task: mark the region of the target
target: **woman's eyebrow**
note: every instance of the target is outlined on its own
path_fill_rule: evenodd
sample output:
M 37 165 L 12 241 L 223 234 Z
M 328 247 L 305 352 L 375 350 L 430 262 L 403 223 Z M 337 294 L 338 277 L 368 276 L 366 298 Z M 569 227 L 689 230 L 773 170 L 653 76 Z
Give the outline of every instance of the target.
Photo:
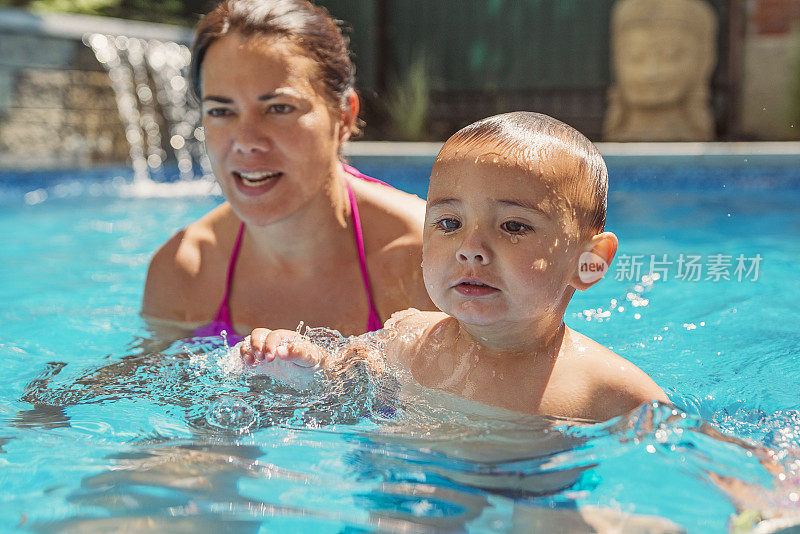
M 207 95 L 202 98 L 203 102 L 209 101 L 226 104 L 230 104 L 234 101 L 232 99 L 225 97 L 213 95 Z
M 257 97 L 257 101 L 267 101 L 281 96 L 302 97 L 298 92 L 288 89 L 281 89 L 273 92 L 262 94 Z M 202 102 L 210 101 L 225 104 L 233 104 L 233 98 L 215 95 L 207 95 L 202 98 Z
M 297 91 L 287 87 L 288 88 L 283 88 L 258 96 L 257 101 L 266 101 L 275 98 L 283 96 L 287 96 L 297 98 L 303 98 L 303 95 Z

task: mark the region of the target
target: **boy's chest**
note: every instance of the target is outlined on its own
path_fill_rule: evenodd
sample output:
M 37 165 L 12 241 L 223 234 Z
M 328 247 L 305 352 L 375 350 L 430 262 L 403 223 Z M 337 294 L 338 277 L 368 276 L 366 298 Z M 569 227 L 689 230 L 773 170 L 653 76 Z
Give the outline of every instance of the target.
M 446 358 L 416 358 L 411 363 L 410 370 L 416 381 L 426 387 L 445 391 L 473 401 L 521 413 L 571 418 L 586 418 L 591 408 L 591 380 L 583 376 L 568 376 L 556 369 L 551 368 L 537 369 L 516 369 L 512 367 L 484 367 L 465 358 L 448 362 Z

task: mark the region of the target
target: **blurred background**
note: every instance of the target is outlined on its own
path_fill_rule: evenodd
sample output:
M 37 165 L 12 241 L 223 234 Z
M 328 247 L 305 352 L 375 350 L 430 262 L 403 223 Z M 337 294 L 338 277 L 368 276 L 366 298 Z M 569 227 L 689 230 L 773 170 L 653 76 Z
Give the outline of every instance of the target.
M 615 137 L 608 124 L 616 73 L 613 45 L 613 0 L 317 0 L 342 22 L 351 40 L 366 125 L 363 140 L 439 141 L 475 119 L 502 112 L 522 109 L 544 112 L 571 124 L 593 140 L 694 140 L 690 137 L 638 134 L 636 138 Z M 204 0 L 0 0 L 0 167 L 15 168 L 125 163 L 130 157 L 125 123 L 119 114 L 120 98 L 96 52 L 88 46 L 87 35 L 93 32 L 189 45 L 193 26 L 216 2 Z M 800 0 L 692 0 L 710 7 L 715 19 L 714 29 L 693 28 L 713 43 L 710 74 L 702 93 L 710 115 L 708 131 L 695 139 L 709 141 L 774 141 L 800 138 L 800 94 Z M 690 27 L 693 15 L 678 5 L 672 22 L 678 27 Z M 163 98 L 153 99 L 156 124 L 167 130 Z M 163 133 L 155 140 L 168 150 L 176 135 Z M 667 49 L 661 56 L 678 65 L 680 50 Z M 669 3 L 673 0 L 641 0 L 643 4 Z M 665 46 L 650 43 L 642 46 L 661 49 Z M 158 84 L 151 71 L 148 85 Z M 676 36 L 676 43 L 686 42 L 686 37 Z M 185 139 L 194 137 L 187 128 Z

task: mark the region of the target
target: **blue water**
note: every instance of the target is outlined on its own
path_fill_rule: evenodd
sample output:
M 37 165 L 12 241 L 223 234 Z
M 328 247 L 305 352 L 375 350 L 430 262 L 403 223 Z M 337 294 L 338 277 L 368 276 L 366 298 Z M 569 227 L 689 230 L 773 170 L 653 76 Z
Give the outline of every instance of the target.
M 167 237 L 220 202 L 216 196 L 188 196 L 186 189 L 172 189 L 172 199 L 121 189 L 128 171 L 113 169 L 81 174 L 0 175 L 0 403 L 0 531 L 100 531 L 110 526 L 145 531 L 255 532 L 259 529 L 326 532 L 397 531 L 409 528 L 486 532 L 531 527 L 533 519 L 553 512 L 563 526 L 580 510 L 663 517 L 692 532 L 725 532 L 736 510 L 744 506 L 796 514 L 797 481 L 777 481 L 739 441 L 726 442 L 707 430 L 706 423 L 728 436 L 783 452 L 785 469 L 793 470 L 794 449 L 800 447 L 800 382 L 797 260 L 800 256 L 800 176 L 795 170 L 744 167 L 733 169 L 613 169 L 608 225 L 621 239 L 617 259 L 606 279 L 573 299 L 566 317 L 568 325 L 608 346 L 649 373 L 680 408 L 644 406 L 629 416 L 591 427 L 544 419 L 468 413 L 432 395 L 396 408 L 396 417 L 389 417 L 381 399 L 391 387 L 363 375 L 351 376 L 343 389 L 303 395 L 265 379 L 241 377 L 221 369 L 217 341 L 191 344 L 192 357 L 181 343 L 158 343 L 137 314 L 149 256 Z M 637 280 L 620 271 L 621 259 L 642 256 L 645 275 L 652 255 L 671 262 L 659 279 Z M 365 169 L 424 196 L 424 169 Z M 703 268 L 699 281 L 677 279 L 680 256 L 698 256 Z M 730 257 L 729 280 L 708 278 L 713 255 Z M 737 281 L 736 257 L 761 257 L 757 270 Z M 551 475 L 565 475 L 566 482 L 543 495 L 530 490 Z M 738 497 L 728 495 L 717 477 L 743 482 Z

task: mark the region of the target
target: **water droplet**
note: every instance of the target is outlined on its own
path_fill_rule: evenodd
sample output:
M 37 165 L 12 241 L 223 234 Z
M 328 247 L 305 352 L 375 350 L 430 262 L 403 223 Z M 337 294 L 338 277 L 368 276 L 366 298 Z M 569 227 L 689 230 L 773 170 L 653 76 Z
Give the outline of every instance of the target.
M 228 334 L 226 330 L 222 330 L 220 333 L 221 338 L 222 337 L 224 345 L 226 351 L 230 349 L 227 336 Z
M 182 149 L 185 145 L 185 140 L 182 136 L 175 134 L 177 135 L 173 135 L 170 139 L 170 144 L 173 148 L 177 150 Z

